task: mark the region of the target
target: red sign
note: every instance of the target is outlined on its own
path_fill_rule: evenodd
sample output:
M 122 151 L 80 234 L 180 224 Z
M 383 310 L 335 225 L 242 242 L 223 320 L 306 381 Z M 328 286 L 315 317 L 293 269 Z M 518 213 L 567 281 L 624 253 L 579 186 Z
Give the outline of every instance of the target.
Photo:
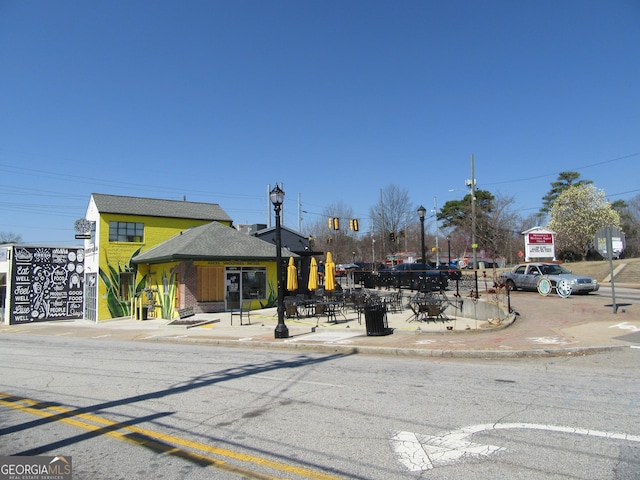
M 528 244 L 553 244 L 553 235 L 550 233 L 528 233 Z

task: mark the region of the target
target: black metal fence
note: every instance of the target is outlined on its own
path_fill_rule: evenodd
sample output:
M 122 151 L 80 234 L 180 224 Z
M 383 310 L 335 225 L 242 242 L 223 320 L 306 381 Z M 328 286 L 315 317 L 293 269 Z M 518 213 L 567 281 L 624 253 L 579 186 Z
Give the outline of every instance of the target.
M 426 276 L 421 271 L 406 271 L 401 275 L 397 275 L 392 272 L 376 272 L 356 271 L 354 277 L 355 283 L 365 288 L 389 290 L 393 288 L 406 289 L 414 291 L 455 291 L 457 296 L 479 297 L 479 292 L 495 292 L 500 289 L 506 296 L 508 293 L 493 270 L 458 270 L 454 271 L 440 271 L 438 275 L 431 274 Z

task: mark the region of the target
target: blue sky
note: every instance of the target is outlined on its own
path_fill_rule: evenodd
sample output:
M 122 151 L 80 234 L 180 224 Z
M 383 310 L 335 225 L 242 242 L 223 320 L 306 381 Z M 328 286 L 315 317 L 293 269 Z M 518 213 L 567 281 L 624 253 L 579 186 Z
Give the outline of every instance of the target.
M 317 221 L 325 208 L 338 202 L 351 207 L 366 231 L 369 211 L 379 200 L 380 190 L 391 184 L 406 188 L 413 202 L 429 207 L 464 197 L 473 153 L 478 188 L 517 198 L 516 209 L 523 215 L 535 213 L 559 172 L 574 169 L 616 201 L 640 195 L 640 49 L 640 3 L 636 0 L 436 1 L 284 0 L 174 1 L 0 1 L 0 231 L 19 234 L 25 242 L 75 245 L 73 223 L 84 215 L 91 192 L 219 203 L 237 223 L 268 223 L 267 185 L 282 182 L 286 191 L 285 224 L 297 229 L 298 195 L 304 211 L 302 226 Z

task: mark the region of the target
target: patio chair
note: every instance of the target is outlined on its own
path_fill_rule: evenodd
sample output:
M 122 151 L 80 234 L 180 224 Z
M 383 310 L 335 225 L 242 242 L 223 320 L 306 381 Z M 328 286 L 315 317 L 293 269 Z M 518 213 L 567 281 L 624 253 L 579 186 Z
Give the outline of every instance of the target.
M 300 318 L 296 303 L 290 302 L 292 303 L 286 303 L 285 306 L 285 312 L 286 318 L 292 318 L 294 317 L 298 319 Z
M 231 325 L 233 325 L 233 317 L 237 315 L 240 319 L 240 325 L 244 325 L 243 321 L 243 317 L 247 317 L 247 324 L 251 325 L 250 322 L 251 300 L 242 300 L 240 304 L 240 308 L 236 309 L 231 309 Z

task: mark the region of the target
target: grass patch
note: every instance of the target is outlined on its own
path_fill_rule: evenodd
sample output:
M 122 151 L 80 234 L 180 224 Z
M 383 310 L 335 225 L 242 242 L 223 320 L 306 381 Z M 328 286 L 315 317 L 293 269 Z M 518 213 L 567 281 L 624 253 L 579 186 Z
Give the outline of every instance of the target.
M 599 261 L 569 262 L 562 264 L 567 268 L 576 274 L 589 276 L 598 280 L 599 281 L 603 281 L 610 273 L 610 266 L 608 260 L 597 260 Z M 633 258 L 629 259 L 613 260 L 614 269 L 623 264 L 640 264 L 640 258 Z

